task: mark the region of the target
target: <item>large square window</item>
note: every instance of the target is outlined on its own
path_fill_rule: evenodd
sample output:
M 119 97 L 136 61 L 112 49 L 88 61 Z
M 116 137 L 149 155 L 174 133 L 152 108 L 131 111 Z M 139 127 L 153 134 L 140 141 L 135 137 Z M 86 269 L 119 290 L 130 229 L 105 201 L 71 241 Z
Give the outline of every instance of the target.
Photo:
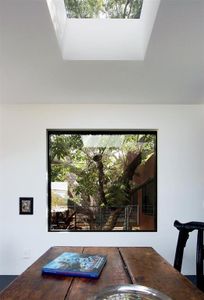
M 157 227 L 157 131 L 125 130 L 107 130 L 101 131 L 97 130 L 85 131 L 53 130 L 47 130 L 48 142 L 48 179 L 49 231 L 156 231 Z

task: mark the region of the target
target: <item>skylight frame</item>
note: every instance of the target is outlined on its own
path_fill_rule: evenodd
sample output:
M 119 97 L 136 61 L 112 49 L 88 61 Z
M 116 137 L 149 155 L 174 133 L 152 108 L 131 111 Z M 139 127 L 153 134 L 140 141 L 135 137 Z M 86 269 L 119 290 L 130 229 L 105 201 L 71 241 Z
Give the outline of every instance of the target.
M 160 0 L 148 1 L 150 0 L 143 0 L 143 5 L 140 19 L 68 19 L 67 16 L 65 6 L 63 0 L 47 0 L 48 6 L 62 55 L 64 60 L 123 60 L 121 61 L 136 60 L 140 61 L 144 60 L 148 44 L 151 34 L 160 2 Z

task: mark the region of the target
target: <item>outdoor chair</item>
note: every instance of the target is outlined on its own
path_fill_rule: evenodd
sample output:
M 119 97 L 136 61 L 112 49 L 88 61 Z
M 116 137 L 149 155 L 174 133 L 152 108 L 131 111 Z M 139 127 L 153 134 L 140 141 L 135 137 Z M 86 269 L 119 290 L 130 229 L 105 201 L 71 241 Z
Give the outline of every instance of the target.
M 189 237 L 189 233 L 195 230 L 197 231 L 197 235 L 196 256 L 196 283 L 197 287 L 203 291 L 204 291 L 204 280 L 203 269 L 204 253 L 203 236 L 204 226 L 204 222 L 196 222 L 180 223 L 177 219 L 174 223 L 174 225 L 179 231 L 178 239 L 177 244 L 174 263 L 174 267 L 180 272 L 181 272 L 182 264 L 184 249 L 186 245 L 186 243 Z

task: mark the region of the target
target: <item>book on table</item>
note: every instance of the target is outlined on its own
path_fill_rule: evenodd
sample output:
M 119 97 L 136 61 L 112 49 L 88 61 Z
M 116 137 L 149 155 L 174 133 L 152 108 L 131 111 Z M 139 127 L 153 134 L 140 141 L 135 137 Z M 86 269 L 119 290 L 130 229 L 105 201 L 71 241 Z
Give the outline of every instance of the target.
M 102 270 L 108 258 L 104 255 L 96 254 L 76 253 L 68 252 L 64 252 L 53 260 L 51 261 L 47 264 L 43 266 L 42 271 L 43 274 L 50 274 L 54 275 L 58 274 L 60 275 L 78 277 L 97 278 L 99 277 Z

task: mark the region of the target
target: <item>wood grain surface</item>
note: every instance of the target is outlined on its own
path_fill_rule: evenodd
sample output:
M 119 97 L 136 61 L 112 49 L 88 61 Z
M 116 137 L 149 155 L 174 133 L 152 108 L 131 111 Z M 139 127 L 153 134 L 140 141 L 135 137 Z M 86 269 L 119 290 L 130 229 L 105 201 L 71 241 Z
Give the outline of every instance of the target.
M 189 281 L 175 269 L 153 249 L 149 247 L 125 247 L 121 248 L 113 247 L 59 247 L 51 248 L 13 282 L 11 285 L 1 292 L 0 297 L 1 300 L 60 300 L 87 300 L 109 286 L 129 284 L 141 284 L 161 291 L 166 294 L 174 300 L 204 300 L 204 294 L 199 290 Z M 107 255 L 107 262 L 99 278 L 100 279 L 77 278 L 54 275 L 41 275 L 41 267 L 62 253 L 63 252 L 72 252 L 96 254 L 100 254 Z
M 204 300 L 204 294 L 184 276 L 182 275 L 175 269 L 163 258 L 157 253 L 154 249 L 145 247 L 139 247 L 133 248 L 127 247 L 129 248 L 119 248 L 119 252 L 120 251 L 126 265 L 132 281 L 132 283 L 139 284 L 153 288 L 158 290 L 164 293 L 170 297 L 174 300 Z

